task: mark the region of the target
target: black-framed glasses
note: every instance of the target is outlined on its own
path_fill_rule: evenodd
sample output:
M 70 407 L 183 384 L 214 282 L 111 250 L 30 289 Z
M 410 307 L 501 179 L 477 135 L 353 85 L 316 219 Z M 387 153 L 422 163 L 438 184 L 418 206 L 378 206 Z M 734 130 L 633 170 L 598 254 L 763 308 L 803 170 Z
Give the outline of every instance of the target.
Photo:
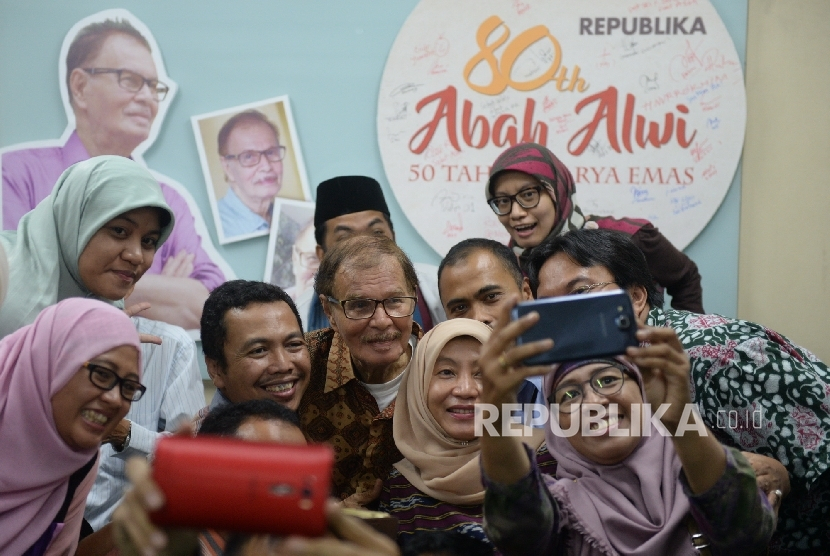
M 141 75 L 130 70 L 125 69 L 107 68 L 83 68 L 83 70 L 91 75 L 104 74 L 116 74 L 118 83 L 121 88 L 133 93 L 138 93 L 145 83 L 156 101 L 163 101 L 169 91 L 169 87 L 156 79 L 148 79 Z
M 417 298 L 412 296 L 397 296 L 388 298 L 381 300 L 362 298 L 349 299 L 341 301 L 331 296 L 327 296 L 327 300 L 332 303 L 339 304 L 343 309 L 345 316 L 350 319 L 359 320 L 371 318 L 374 314 L 380 303 L 389 317 L 406 317 L 413 314 L 416 306 Z
M 139 401 L 146 391 L 146 387 L 134 380 L 121 378 L 113 371 L 102 366 L 88 362 L 81 366 L 88 370 L 91 383 L 97 387 L 105 391 L 110 391 L 118 384 L 120 388 L 120 394 L 123 399 L 130 402 Z
M 584 397 L 584 388 L 587 383 L 599 395 L 606 397 L 612 396 L 621 390 L 625 380 L 625 372 L 619 367 L 609 365 L 595 371 L 589 380 L 576 384 L 569 383 L 560 385 L 548 399 L 549 403 L 558 405 L 560 412 L 569 412 L 575 407 L 580 406 Z
M 594 289 L 616 284 L 614 282 L 600 282 L 581 286 L 574 289 L 570 294 L 573 295 L 577 295 L 586 294 L 592 292 Z
M 514 200 L 523 208 L 528 209 L 536 207 L 540 201 L 543 186 L 537 185 L 522 189 L 514 195 L 504 195 L 491 198 L 488 203 L 493 211 L 500 216 L 509 214 L 511 212 Z
M 269 162 L 278 162 L 284 158 L 286 151 L 286 146 L 275 146 L 263 151 L 249 150 L 244 151 L 236 155 L 223 155 L 223 159 L 230 160 L 235 159 L 241 166 L 246 167 L 256 166 L 260 161 L 263 154 Z

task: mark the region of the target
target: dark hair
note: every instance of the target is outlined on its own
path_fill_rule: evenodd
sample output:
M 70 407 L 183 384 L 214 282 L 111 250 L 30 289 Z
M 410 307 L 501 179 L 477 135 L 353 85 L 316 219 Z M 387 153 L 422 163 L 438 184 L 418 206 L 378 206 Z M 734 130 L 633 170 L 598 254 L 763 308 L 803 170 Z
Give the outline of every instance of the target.
M 232 403 L 214 408 L 205 418 L 199 430 L 198 435 L 229 436 L 234 436 L 242 424 L 249 419 L 254 418 L 269 421 L 282 422 L 300 429 L 300 420 L 295 412 L 271 399 L 255 399 L 237 403 Z
M 249 304 L 283 302 L 287 304 L 295 316 L 302 333 L 302 320 L 292 298 L 279 287 L 264 282 L 243 280 L 232 280 L 222 284 L 212 291 L 205 302 L 200 323 L 200 332 L 203 351 L 205 356 L 219 364 L 221 368 L 226 368 L 227 362 L 224 353 L 224 347 L 227 336 L 227 331 L 224 318 L 227 312 L 232 309 L 245 309 Z
M 439 296 L 440 294 L 440 279 L 445 267 L 452 267 L 465 260 L 475 251 L 482 250 L 496 257 L 503 267 L 511 276 L 521 291 L 524 278 L 516 256 L 509 247 L 494 240 L 483 238 L 470 238 L 462 241 L 452 247 L 440 263 L 438 269 Z
M 658 288 L 649 270 L 644 254 L 632 241 L 629 235 L 615 230 L 599 229 L 587 230 L 583 229 L 569 232 L 545 241 L 531 250 L 527 264 L 527 271 L 533 295 L 536 297 L 539 284 L 539 274 L 544 263 L 558 253 L 563 253 L 581 267 L 589 267 L 600 266 L 605 268 L 614 276 L 614 281 L 620 288 L 627 290 L 634 286 L 641 286 L 646 290 L 648 304 L 653 307 L 661 307 L 663 303 L 663 294 Z
M 325 251 L 324 241 L 326 232 L 326 221 L 315 227 L 315 239 L 318 245 L 322 247 Z M 386 223 L 394 236 L 394 230 L 392 222 L 390 218 L 387 214 L 381 212 L 381 214 Z M 371 208 L 366 210 L 372 210 Z
M 383 257 L 393 257 L 399 264 L 403 273 L 407 288 L 414 293 L 418 283 L 418 279 L 414 267 L 406 254 L 390 239 L 384 236 L 369 236 L 361 235 L 349 238 L 338 243 L 328 252 L 324 255 L 315 278 L 315 291 L 319 294 L 333 297 L 335 279 L 337 272 L 344 264 L 349 266 L 357 280 L 362 271 L 377 267 L 381 262 Z
M 224 123 L 219 132 L 217 140 L 218 146 L 218 153 L 222 156 L 227 155 L 227 143 L 230 135 L 234 128 L 240 125 L 263 124 L 268 126 L 274 133 L 278 144 L 280 143 L 280 135 L 277 126 L 259 111 L 251 109 L 234 115 Z
M 66 80 L 67 92 L 72 105 L 73 99 L 70 84 L 70 78 L 74 69 L 79 68 L 90 59 L 98 55 L 105 41 L 114 34 L 122 34 L 133 38 L 147 48 L 148 51 L 153 52 L 146 38 L 127 20 L 117 20 L 108 19 L 104 21 L 92 23 L 80 30 L 71 43 L 66 55 Z
M 425 554 L 447 556 L 491 556 L 494 551 L 492 547 L 483 541 L 454 530 L 435 530 L 429 531 L 421 530 L 402 538 L 400 542 L 402 556 L 419 556 Z

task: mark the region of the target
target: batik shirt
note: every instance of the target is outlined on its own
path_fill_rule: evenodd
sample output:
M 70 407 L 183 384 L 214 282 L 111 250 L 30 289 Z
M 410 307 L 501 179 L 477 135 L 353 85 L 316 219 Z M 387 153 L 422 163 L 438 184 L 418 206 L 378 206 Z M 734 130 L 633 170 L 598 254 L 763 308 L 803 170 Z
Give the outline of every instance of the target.
M 827 366 L 811 353 L 776 332 L 755 323 L 712 315 L 702 315 L 681 311 L 652 308 L 645 324 L 673 328 L 690 358 L 692 395 L 707 425 L 723 443 L 778 460 L 788 469 L 793 492 L 783 502 L 779 516 L 779 528 L 772 544 L 776 551 L 818 549 L 830 551 L 830 436 L 830 373 Z
M 332 492 L 336 497 L 345 498 L 359 491 L 373 490 L 377 479 L 385 479 L 394 463 L 404 458 L 394 443 L 392 424 L 395 401 L 380 412 L 376 400 L 355 375 L 349 350 L 342 337 L 329 328 L 306 333 L 311 363 L 311 374 L 308 388 L 304 394 L 298 411 L 303 432 L 310 442 L 326 443 L 332 446 L 335 452 Z M 412 333 L 417 339 L 423 335 L 420 327 L 414 322 Z

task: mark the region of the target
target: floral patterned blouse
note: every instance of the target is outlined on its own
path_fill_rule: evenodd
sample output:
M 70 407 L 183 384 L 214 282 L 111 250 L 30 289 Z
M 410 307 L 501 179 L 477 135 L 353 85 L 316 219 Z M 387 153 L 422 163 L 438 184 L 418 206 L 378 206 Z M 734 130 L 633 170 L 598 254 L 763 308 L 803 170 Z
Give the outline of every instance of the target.
M 723 444 L 774 458 L 781 462 L 789 472 L 792 492 L 783 502 L 779 515 L 779 526 L 771 546 L 771 553 L 830 554 L 830 419 L 830 369 L 810 352 L 770 329 L 751 322 L 669 309 L 651 308 L 646 325 L 674 328 L 691 360 L 692 395 L 706 423 Z

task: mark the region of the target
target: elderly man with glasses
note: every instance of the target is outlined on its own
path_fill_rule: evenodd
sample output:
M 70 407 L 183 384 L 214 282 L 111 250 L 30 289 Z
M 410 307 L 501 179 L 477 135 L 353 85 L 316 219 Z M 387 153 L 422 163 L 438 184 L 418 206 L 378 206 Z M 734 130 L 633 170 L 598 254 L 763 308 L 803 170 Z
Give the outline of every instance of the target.
M 278 128 L 264 115 L 254 109 L 235 114 L 221 128 L 218 135 L 218 149 L 222 166 L 229 188 L 225 196 L 216 203 L 226 238 L 263 231 L 270 229 L 274 199 L 282 187 L 283 171 L 282 161 L 287 149 L 280 144 Z
M 331 327 L 306 333 L 311 359 L 311 378 L 299 409 L 303 431 L 311 441 L 334 445 L 336 458 L 332 491 L 351 505 L 367 505 L 380 494 L 380 482 L 402 457 L 393 440 L 392 421 L 398 389 L 422 331 L 412 318 L 416 308 L 417 276 L 411 262 L 399 247 L 388 237 L 358 235 L 339 242 L 326 252 L 317 274 L 315 288 Z
M 150 138 L 154 122 L 171 88 L 160 80 L 149 41 L 126 19 L 107 19 L 86 25 L 72 39 L 66 54 L 66 90 L 70 108 L 69 119 L 76 127 L 61 146 L 20 149 L 4 153 L 2 159 L 3 230 L 16 229 L 20 218 L 50 194 L 60 174 L 74 163 L 99 155 L 116 155 L 129 157 Z M 129 298 L 129 303 L 149 302 L 153 306 L 141 315 L 191 329 L 198 328 L 203 304 L 209 292 L 226 280 L 224 274 L 205 249 L 211 241 L 198 235 L 195 219 L 187 200 L 170 185 L 159 183 L 166 201 L 175 214 L 175 226 L 171 235 L 157 254 L 153 264 Z

